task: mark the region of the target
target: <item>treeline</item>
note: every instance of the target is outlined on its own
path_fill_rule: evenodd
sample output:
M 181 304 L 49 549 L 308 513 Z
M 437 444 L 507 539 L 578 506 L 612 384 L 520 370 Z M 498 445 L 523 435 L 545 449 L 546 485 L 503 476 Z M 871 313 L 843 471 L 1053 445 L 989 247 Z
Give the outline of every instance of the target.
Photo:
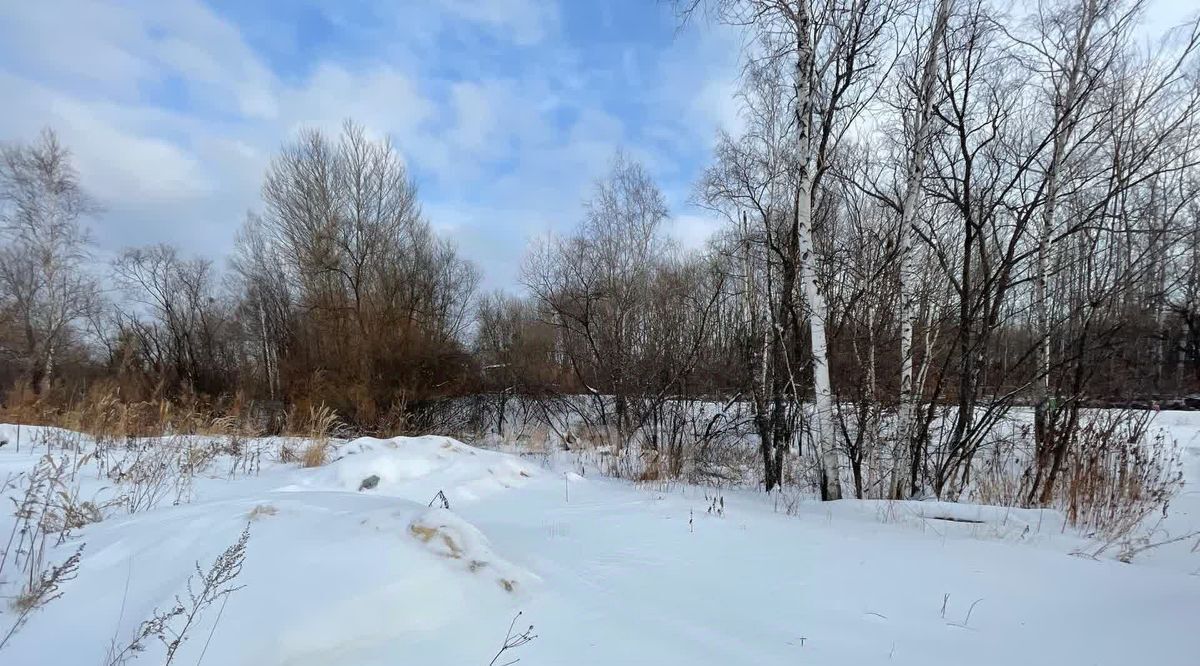
M 393 148 L 348 123 L 338 138 L 305 131 L 277 155 L 264 179 L 261 212 L 248 219 L 226 270 L 163 245 L 128 249 L 102 271 L 92 265 L 81 223 L 92 207 L 54 135 L 3 151 L 2 367 L 10 401 L 65 400 L 101 383 L 133 401 L 187 395 L 207 400 L 329 406 L 362 430 L 399 429 L 427 406 L 466 395 L 490 402 L 490 430 L 503 432 L 513 399 L 540 400 L 543 421 L 553 400 L 616 445 L 656 452 L 681 445 L 679 403 L 748 408 L 767 490 L 787 481 L 789 456 L 804 455 L 824 498 L 839 497 L 847 481 L 859 496 L 954 495 L 968 486 L 979 455 L 1013 405 L 1033 407 L 1032 457 L 1019 489 L 1027 503 L 1048 502 L 1093 427 L 1081 409 L 1089 405 L 1179 398 L 1200 389 L 1200 114 L 1200 32 L 1195 21 L 1146 46 L 1138 1 L 1070 0 L 1042 3 L 1022 16 L 983 0 L 713 0 L 677 4 L 682 20 L 719 20 L 745 31 L 741 134 L 722 134 L 694 199 L 727 222 L 702 251 L 683 251 L 669 240 L 665 198 L 643 167 L 619 152 L 596 185 L 572 234 L 533 240 L 521 272 L 524 293 L 479 295 L 477 269 L 434 233 L 421 213 L 416 189 Z
M 96 383 L 127 401 L 188 398 L 217 402 L 233 397 L 283 405 L 325 403 L 351 422 L 368 427 L 401 421 L 406 404 L 471 391 L 476 374 L 466 342 L 479 272 L 431 229 L 421 213 L 416 188 L 391 143 L 369 139 L 361 127 L 348 123 L 338 138 L 305 131 L 274 159 L 264 180 L 261 213 L 249 216 L 237 239 L 235 254 L 223 268 L 164 244 L 127 248 L 106 266 L 96 266 L 81 221 L 93 207 L 71 166 L 69 153 L 49 130 L 34 144 L 7 147 L 3 152 L 4 230 L 2 349 L 4 378 L 11 402 L 34 400 L 69 401 Z

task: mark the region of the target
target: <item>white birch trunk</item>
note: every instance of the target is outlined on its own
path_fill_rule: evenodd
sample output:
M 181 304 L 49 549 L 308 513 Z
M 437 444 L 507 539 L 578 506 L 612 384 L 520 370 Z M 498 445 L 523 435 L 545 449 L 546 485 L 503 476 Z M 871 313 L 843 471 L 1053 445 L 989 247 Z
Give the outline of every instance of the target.
M 926 48 L 918 91 L 918 108 L 913 130 L 914 142 L 909 158 L 906 187 L 901 211 L 899 259 L 900 315 L 900 386 L 899 415 L 892 471 L 892 497 L 902 497 L 908 494 L 904 487 L 911 462 L 912 431 L 916 400 L 914 391 L 915 357 L 913 351 L 913 337 L 917 306 L 916 302 L 915 223 L 916 214 L 921 202 L 922 184 L 931 137 L 933 96 L 937 72 L 936 68 L 939 45 L 943 38 L 954 0 L 939 0 L 932 30 Z
M 55 356 L 55 345 L 52 341 L 47 343 L 47 348 L 43 365 L 42 372 L 37 390 L 39 395 L 44 396 L 48 394 L 52 384 L 52 376 L 54 368 Z
M 797 190 L 796 197 L 796 240 L 798 245 L 797 270 L 809 314 L 815 411 L 813 422 L 813 448 L 820 475 L 821 495 L 823 500 L 841 499 L 838 455 L 833 420 L 833 405 L 826 336 L 827 304 L 817 284 L 817 260 L 813 241 L 811 209 L 816 166 L 813 110 L 815 106 L 814 67 L 814 46 L 807 0 L 800 0 L 792 17 L 796 43 L 796 60 L 793 84 L 796 127 Z
M 1084 66 L 1091 32 L 1096 16 L 1096 0 L 1084 0 L 1074 53 L 1063 82 L 1064 89 L 1056 91 L 1057 96 L 1053 129 L 1055 133 L 1050 160 L 1046 175 L 1045 199 L 1038 231 L 1038 247 L 1034 288 L 1034 309 L 1039 339 L 1037 380 L 1034 385 L 1035 429 L 1039 438 L 1046 438 L 1046 420 L 1049 407 L 1052 335 L 1047 284 L 1050 258 L 1050 244 L 1053 230 L 1063 166 L 1068 148 L 1068 143 L 1078 115 Z
M 826 331 L 827 305 L 817 283 L 815 255 L 811 224 L 811 177 L 802 185 L 797 200 L 798 238 L 800 259 L 799 264 L 799 274 L 809 314 L 815 411 L 813 439 L 821 475 L 821 487 L 822 500 L 841 499 L 839 464 L 833 418 L 833 400 L 829 370 Z

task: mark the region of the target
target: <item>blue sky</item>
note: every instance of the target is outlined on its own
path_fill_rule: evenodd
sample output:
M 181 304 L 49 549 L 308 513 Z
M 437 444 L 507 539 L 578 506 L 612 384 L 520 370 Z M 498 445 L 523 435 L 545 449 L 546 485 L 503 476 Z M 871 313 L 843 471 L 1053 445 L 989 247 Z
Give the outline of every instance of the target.
M 167 241 L 222 263 L 248 210 L 259 207 L 259 186 L 270 157 L 304 125 L 335 131 L 348 116 L 376 135 L 391 135 L 419 183 L 427 218 L 482 267 L 487 288 L 514 288 L 528 238 L 574 226 L 593 182 L 619 147 L 641 160 L 664 188 L 673 213 L 670 231 L 686 246 L 699 246 L 718 224 L 711 216 L 688 203 L 696 179 L 707 162 L 718 128 L 738 130 L 736 100 L 738 38 L 732 31 L 695 22 L 680 32 L 668 1 L 660 0 L 294 0 L 272 3 L 243 0 L 45 0 L 4 2 L 0 14 L 0 141 L 31 140 L 42 127 L 54 127 L 74 152 L 84 184 L 105 209 L 90 222 L 101 257 L 125 246 Z M 1148 37 L 1193 11 L 1191 1 L 1158 0 L 1149 6 Z
M 6 104 L 0 119 L 0 140 L 29 139 L 43 126 L 53 126 L 74 152 L 85 185 L 105 208 L 90 224 L 102 254 L 129 245 L 166 241 L 219 261 L 229 250 L 246 210 L 258 208 L 261 176 L 273 153 L 303 125 L 336 130 L 343 118 L 355 118 L 376 135 L 390 134 L 419 183 L 427 217 L 483 268 L 486 287 L 513 287 L 527 238 L 575 225 L 592 184 L 619 146 L 644 162 L 665 189 L 674 214 L 671 231 L 685 245 L 700 244 L 716 222 L 687 202 L 719 128 L 736 129 L 737 37 L 725 30 L 696 23 L 679 32 L 669 4 L 652 0 L 413 0 L 390 2 L 187 0 L 152 2 L 56 1 L 9 3 L 0 12 L 0 85 Z

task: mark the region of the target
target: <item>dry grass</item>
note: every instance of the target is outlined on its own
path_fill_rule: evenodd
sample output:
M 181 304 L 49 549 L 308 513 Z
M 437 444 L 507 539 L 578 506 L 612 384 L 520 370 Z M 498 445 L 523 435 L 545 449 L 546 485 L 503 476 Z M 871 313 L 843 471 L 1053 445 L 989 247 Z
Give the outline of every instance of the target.
M 310 405 L 305 406 L 295 405 L 289 410 L 284 427 L 284 431 L 289 434 L 300 436 L 315 440 L 327 440 L 344 427 L 336 411 L 323 403 L 316 406 Z
M 159 397 L 143 400 L 131 400 L 116 383 L 99 380 L 81 395 L 64 397 L 56 395 L 36 396 L 20 385 L 7 392 L 0 410 L 0 420 L 13 423 L 54 426 L 88 434 L 98 439 L 114 441 L 140 437 L 155 437 L 174 434 L 190 434 L 247 438 L 263 434 L 266 430 L 262 415 L 253 416 L 258 410 L 240 394 L 212 401 L 187 394 L 174 399 Z
M 443 531 L 439 528 L 420 524 L 412 524 L 409 528 L 410 533 L 415 537 L 425 543 L 431 543 L 435 538 L 439 538 L 442 543 L 445 547 L 444 556 L 454 559 L 461 559 L 464 553 L 464 549 L 448 534 Z
M 268 504 L 258 504 L 251 511 L 247 513 L 247 520 L 253 522 L 265 517 L 274 516 L 278 514 L 278 509 L 272 505 Z
M 1128 418 L 1119 413 L 1103 412 L 1092 415 L 1081 429 L 1076 453 L 1069 461 L 1063 481 L 1058 488 L 1058 501 L 1063 507 L 1070 522 L 1110 538 L 1126 535 L 1147 517 L 1157 512 L 1165 513 L 1169 500 L 1182 488 L 1183 479 L 1177 446 L 1161 432 L 1149 432 L 1148 418 Z
M 1183 482 L 1177 444 L 1160 431 L 1151 431 L 1149 413 L 1114 410 L 1088 410 L 1081 415 L 1078 428 L 1070 434 L 1069 449 L 1047 506 L 1062 511 L 1067 523 L 1106 542 L 1122 542 L 1138 532 L 1149 517 L 1165 513 L 1172 497 L 1179 492 Z M 1034 507 L 1040 505 L 1030 502 L 1036 462 L 1032 429 L 1026 424 L 1007 437 L 999 438 L 989 446 L 976 474 L 969 499 L 974 502 L 1001 506 Z
M 544 425 L 537 425 L 525 433 L 515 431 L 511 428 L 507 430 L 502 441 L 502 444 L 533 453 L 549 453 L 552 449 L 552 439 L 550 429 Z
M 310 468 L 323 466 L 329 462 L 329 452 L 330 446 L 327 441 L 312 441 L 303 448 L 300 458 L 301 467 Z
M 310 468 L 323 466 L 329 462 L 332 446 L 330 440 L 332 435 L 344 427 L 335 411 L 323 403 L 316 407 L 309 406 L 303 419 L 298 417 L 298 410 L 294 410 L 289 419 L 294 427 L 299 429 L 300 435 L 309 441 L 297 455 L 292 451 L 286 451 L 281 447 L 281 461 L 290 462 L 289 458 L 296 457 L 303 467 Z
M 285 415 L 271 407 L 257 406 L 240 394 L 207 401 L 188 394 L 175 399 L 160 398 L 128 402 L 117 384 L 101 380 L 82 395 L 70 400 L 56 395 L 36 397 L 21 385 L 8 392 L 0 410 L 0 422 L 53 426 L 91 436 L 97 445 L 93 457 L 99 458 L 102 474 L 118 458 L 135 448 L 134 442 L 155 438 L 170 438 L 180 457 L 170 467 L 191 472 L 205 470 L 218 455 L 228 455 L 233 459 L 229 473 L 256 473 L 264 452 L 263 443 L 254 439 L 273 434 L 286 434 L 309 440 L 309 445 L 291 443 L 282 445 L 277 452 L 279 462 L 315 467 L 329 463 L 332 451 L 331 438 L 345 428 L 337 413 L 325 404 L 295 406 Z M 207 437 L 206 443 L 187 442 L 183 435 Z M 162 448 L 159 441 L 150 448 Z
M 278 452 L 278 456 L 279 462 L 286 464 L 294 463 L 300 460 L 300 456 L 293 445 L 286 443 L 280 445 Z
M 654 455 L 649 457 L 649 460 L 642 465 L 641 470 L 635 474 L 634 480 L 638 482 L 650 482 L 662 480 L 665 476 L 660 462 L 660 456 Z

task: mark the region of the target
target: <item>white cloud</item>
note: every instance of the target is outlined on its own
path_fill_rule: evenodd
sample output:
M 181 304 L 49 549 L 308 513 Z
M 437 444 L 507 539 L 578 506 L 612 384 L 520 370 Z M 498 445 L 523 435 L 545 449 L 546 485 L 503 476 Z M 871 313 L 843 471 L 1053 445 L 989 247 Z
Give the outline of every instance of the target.
M 440 6 L 454 16 L 485 25 L 508 36 L 516 43 L 523 46 L 535 45 L 557 28 L 558 20 L 557 7 L 552 3 L 541 0 L 440 0 Z
M 119 105 L 91 101 L 50 90 L 35 83 L 0 72 L 0 87 L 12 94 L 0 127 L 9 136 L 32 137 L 42 126 L 54 127 L 75 156 L 77 169 L 90 192 L 106 201 L 122 198 L 160 201 L 192 196 L 208 187 L 195 159 L 173 143 L 144 134 L 140 123 L 130 121 L 139 115 Z
M 126 5 L 79 0 L 60 0 L 56 2 L 14 3 L 0 19 L 0 35 L 5 46 L 1 51 L 10 62 L 19 63 L 26 74 L 50 81 L 85 85 L 85 90 L 124 99 L 137 98 L 144 86 L 163 82 L 172 75 L 180 75 L 193 94 L 190 103 L 218 107 L 257 117 L 269 117 L 276 112 L 271 95 L 272 75 L 241 38 L 239 31 L 197 0 L 182 0 Z
M 692 213 L 687 213 L 673 216 L 667 232 L 679 245 L 683 250 L 698 250 L 703 249 L 710 238 L 724 225 L 723 221 L 715 217 Z
M 229 250 L 245 209 L 257 207 L 262 174 L 278 147 L 304 125 L 336 133 L 344 119 L 353 118 L 375 135 L 390 134 L 408 163 L 424 176 L 422 197 L 428 217 L 483 266 L 488 287 L 511 287 L 528 238 L 575 225 L 594 179 L 603 173 L 616 146 L 624 146 L 667 181 L 668 196 L 679 215 L 671 230 L 685 247 L 701 245 L 714 224 L 685 205 L 694 167 L 680 163 L 680 152 L 703 153 L 717 126 L 737 121 L 726 98 L 734 75 L 726 36 L 686 32 L 656 57 L 626 49 L 618 67 L 628 90 L 646 90 L 646 117 L 619 117 L 593 89 L 597 77 L 560 38 L 561 21 L 554 4 L 537 0 L 441 0 L 418 11 L 442 11 L 422 25 L 444 27 L 458 20 L 491 33 L 491 39 L 524 47 L 540 43 L 537 59 L 478 71 L 445 69 L 431 33 L 387 27 L 389 41 L 355 58 L 310 61 L 301 76 L 279 77 L 248 44 L 237 26 L 195 0 L 144 5 L 98 7 L 92 2 L 23 3 L 0 17 L 0 85 L 10 100 L 0 119 L 0 139 L 29 138 L 44 125 L 55 126 L 76 155 L 85 184 L 108 208 L 98 222 L 98 237 L 109 246 L 168 241 L 214 257 Z M 185 96 L 171 104 L 147 96 L 146 86 L 177 85 Z
M 284 90 L 281 94 L 283 112 L 279 120 L 285 132 L 290 133 L 301 127 L 315 127 L 335 133 L 346 118 L 351 118 L 373 130 L 389 132 L 401 138 L 407 138 L 419 131 L 422 126 L 435 115 L 436 107 L 424 94 L 413 77 L 387 65 L 355 70 L 331 63 L 324 63 L 317 67 L 307 81 L 297 87 Z
M 227 250 L 243 211 L 256 194 L 263 160 L 246 152 L 214 150 L 221 135 L 246 131 L 206 119 L 203 108 L 236 118 L 260 119 L 275 114 L 273 77 L 241 39 L 239 33 L 204 6 L 193 2 L 157 3 L 136 8 L 122 5 L 104 6 L 91 2 L 22 3 L 0 21 L 0 78 L 0 87 L 6 91 L 6 112 L 0 115 L 0 139 L 27 140 L 45 125 L 55 128 L 72 152 L 84 186 L 104 208 L 93 222 L 96 238 L 108 248 L 167 240 L 211 255 Z M 175 79 L 184 89 L 188 109 L 185 113 L 146 103 L 143 98 L 144 88 Z M 258 171 L 250 181 L 244 178 L 250 164 Z
M 724 129 L 736 135 L 744 126 L 739 113 L 739 105 L 734 96 L 737 91 L 740 72 L 739 55 L 741 47 L 740 36 L 736 29 L 727 26 L 699 22 L 688 25 L 677 38 L 675 47 L 657 62 L 657 79 L 650 88 L 655 99 L 664 104 L 669 104 L 669 100 L 678 100 L 673 106 L 683 114 L 665 120 L 672 121 L 677 130 L 687 141 L 702 140 L 706 146 L 711 146 L 718 129 Z
M 505 88 L 499 82 L 485 83 L 464 81 L 453 84 L 451 88 L 451 104 L 455 118 L 455 125 L 452 135 L 453 140 L 461 149 L 473 151 L 482 151 L 494 145 L 499 128 L 496 110 L 502 110 L 513 101 Z
M 8 59 L 20 61 L 33 72 L 78 84 L 82 83 L 99 85 L 116 94 L 131 94 L 136 92 L 136 82 L 152 73 L 153 66 L 135 52 L 144 42 L 140 21 L 124 8 L 107 6 L 92 2 L 19 2 L 7 4 L 0 18 L 0 51 Z
M 62 104 L 57 115 L 61 122 L 54 124 L 67 128 L 65 138 L 79 156 L 78 165 L 81 178 L 91 190 L 108 201 L 126 200 L 148 203 L 176 202 L 195 198 L 215 189 L 194 157 L 171 142 L 127 132 L 97 119 L 83 106 Z

